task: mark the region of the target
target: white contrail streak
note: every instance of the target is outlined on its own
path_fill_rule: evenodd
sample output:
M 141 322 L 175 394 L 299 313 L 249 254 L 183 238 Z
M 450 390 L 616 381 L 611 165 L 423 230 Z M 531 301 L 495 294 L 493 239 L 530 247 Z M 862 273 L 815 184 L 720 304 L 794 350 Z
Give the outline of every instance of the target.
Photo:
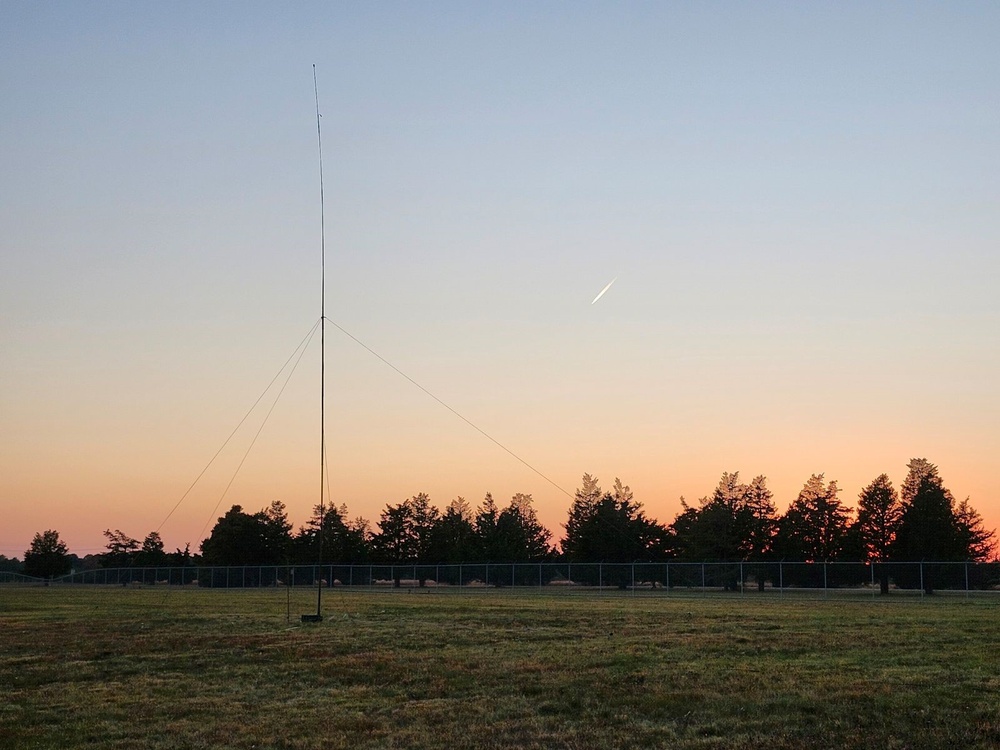
M 595 303 L 607 292 L 617 279 L 616 277 L 604 287 L 594 299 L 591 304 Z

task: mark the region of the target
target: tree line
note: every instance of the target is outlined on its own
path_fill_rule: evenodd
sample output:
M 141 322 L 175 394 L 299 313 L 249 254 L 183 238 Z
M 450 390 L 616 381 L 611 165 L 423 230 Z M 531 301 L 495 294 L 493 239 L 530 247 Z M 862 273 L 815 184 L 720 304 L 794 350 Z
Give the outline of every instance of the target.
M 859 492 L 856 509 L 844 504 L 836 481 L 812 474 L 784 513 L 779 514 L 764 475 L 743 483 L 738 472 L 724 472 L 713 492 L 692 505 L 681 499 L 682 509 L 668 525 L 649 517 L 629 487 L 616 478 L 611 491 L 603 491 L 597 478 L 585 473 L 568 510 L 562 542 L 554 544 L 551 532 L 539 522 L 530 495 L 518 493 L 502 508 L 489 493 L 476 508 L 460 496 L 439 510 L 423 492 L 396 504 L 386 504 L 374 528 L 364 517 L 350 518 L 346 506 L 316 507 L 307 523 L 295 531 L 280 500 L 252 514 L 236 504 L 219 518 L 196 555 L 188 547 L 169 554 L 155 530 L 141 542 L 118 530 L 106 530 L 107 551 L 81 559 L 71 556 L 55 530 L 36 534 L 21 566 L 0 556 L 0 570 L 20 567 L 28 575 L 50 577 L 69 572 L 70 568 L 205 565 L 271 565 L 324 563 L 428 563 L 537 562 L 561 559 L 571 562 L 841 562 L 986 561 L 996 555 L 995 532 L 984 527 L 983 519 L 967 500 L 956 501 L 933 464 L 921 458 L 908 462 L 908 474 L 898 491 L 884 473 Z M 882 590 L 888 590 L 888 579 L 883 575 Z

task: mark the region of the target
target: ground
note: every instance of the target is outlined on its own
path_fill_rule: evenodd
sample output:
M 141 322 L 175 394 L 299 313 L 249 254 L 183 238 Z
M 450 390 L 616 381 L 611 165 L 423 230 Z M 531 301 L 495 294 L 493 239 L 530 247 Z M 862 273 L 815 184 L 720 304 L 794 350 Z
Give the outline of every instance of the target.
M 230 591 L 171 588 L 0 587 L 0 748 L 769 748 L 1000 748 L 1000 600 L 993 596 L 854 598 L 775 595 L 481 591 L 327 591 L 322 624 L 302 625 L 298 614 L 315 610 L 315 592 L 280 589 Z

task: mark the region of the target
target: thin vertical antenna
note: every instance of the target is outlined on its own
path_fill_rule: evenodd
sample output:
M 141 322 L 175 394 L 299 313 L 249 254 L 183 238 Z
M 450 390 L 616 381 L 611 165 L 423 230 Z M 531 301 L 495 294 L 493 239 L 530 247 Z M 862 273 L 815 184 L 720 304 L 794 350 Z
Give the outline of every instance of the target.
M 322 571 L 325 510 L 325 459 L 326 455 L 325 438 L 325 268 L 325 210 L 321 126 L 321 117 L 319 105 L 316 65 L 313 64 L 319 163 L 321 224 L 321 424 L 320 469 L 320 500 L 318 562 L 316 620 L 322 620 Z

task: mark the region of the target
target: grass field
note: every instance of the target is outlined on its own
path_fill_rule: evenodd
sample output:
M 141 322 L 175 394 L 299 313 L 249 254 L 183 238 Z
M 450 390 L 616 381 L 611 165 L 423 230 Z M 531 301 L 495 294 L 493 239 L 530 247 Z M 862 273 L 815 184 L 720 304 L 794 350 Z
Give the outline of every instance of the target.
M 494 591 L 452 593 L 331 591 L 324 598 L 325 622 L 300 626 L 297 613 L 315 610 L 313 592 L 294 592 L 288 621 L 285 590 L 208 591 L 159 588 L 132 589 L 1 587 L 0 595 L 0 748 L 570 748 L 1000 748 L 1000 601 L 958 598 L 831 600 L 785 597 L 535 594 Z

